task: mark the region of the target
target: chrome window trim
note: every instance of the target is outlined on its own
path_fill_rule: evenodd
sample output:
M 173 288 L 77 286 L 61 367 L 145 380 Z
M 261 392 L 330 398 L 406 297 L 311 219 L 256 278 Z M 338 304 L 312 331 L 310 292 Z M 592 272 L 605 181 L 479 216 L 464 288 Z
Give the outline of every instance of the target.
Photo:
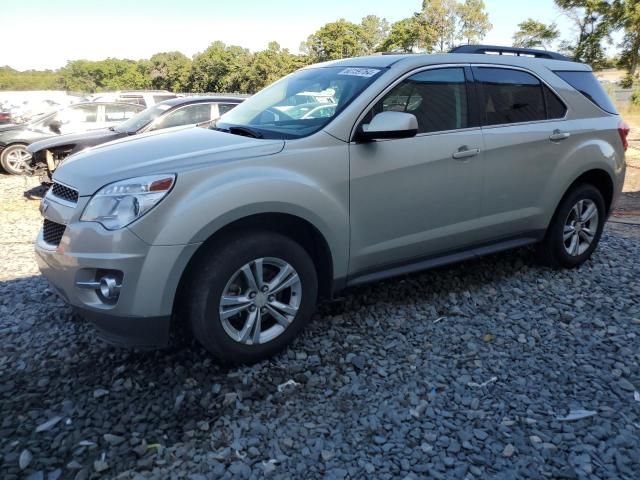
M 403 81 L 409 77 L 424 71 L 447 68 L 459 68 L 463 69 L 471 65 L 468 63 L 444 63 L 442 64 L 428 65 L 415 68 L 397 78 L 372 100 L 360 114 L 351 129 L 349 137 L 350 139 L 348 143 L 355 143 L 354 138 L 357 128 L 363 119 L 375 105 L 380 100 L 390 91 Z M 424 132 L 416 134 L 415 138 L 429 135 L 449 133 L 452 132 L 471 131 L 481 129 L 479 125 L 478 127 L 468 127 L 460 129 L 448 130 L 432 132 Z M 465 74 L 465 86 L 468 86 L 468 82 Z M 386 139 L 389 140 L 398 140 L 396 139 Z
M 527 73 L 533 76 L 545 86 L 550 89 L 552 93 L 556 96 L 565 107 L 565 116 L 551 119 L 525 121 L 523 122 L 514 122 L 491 125 L 482 125 L 482 124 L 485 119 L 481 118 L 481 123 L 481 128 L 485 129 L 505 127 L 515 125 L 521 125 L 566 121 L 569 114 L 570 107 L 552 86 L 550 85 L 536 73 L 529 69 L 523 67 L 507 65 L 498 65 L 490 63 L 475 63 L 470 64 L 471 68 L 497 68 L 520 71 Z M 481 81 L 474 79 L 475 83 L 481 87 Z M 481 116 L 482 118 L 483 113 L 481 109 Z

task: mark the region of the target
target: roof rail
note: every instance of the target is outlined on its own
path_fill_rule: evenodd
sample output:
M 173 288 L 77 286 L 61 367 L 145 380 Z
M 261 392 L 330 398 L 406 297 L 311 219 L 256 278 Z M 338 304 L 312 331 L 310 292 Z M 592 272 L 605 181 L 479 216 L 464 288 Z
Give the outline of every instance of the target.
M 483 54 L 490 54 L 523 56 L 556 60 L 571 61 L 568 57 L 558 53 L 544 50 L 525 48 L 510 47 L 487 45 L 461 45 L 450 50 L 450 53 Z

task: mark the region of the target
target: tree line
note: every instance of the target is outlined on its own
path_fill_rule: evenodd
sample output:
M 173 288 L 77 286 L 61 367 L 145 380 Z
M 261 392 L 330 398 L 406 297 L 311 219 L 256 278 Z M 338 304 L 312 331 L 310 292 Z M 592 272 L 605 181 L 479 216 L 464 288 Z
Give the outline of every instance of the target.
M 312 63 L 385 51 L 406 53 L 419 52 L 444 52 L 458 44 L 478 44 L 493 27 L 483 0 L 423 0 L 420 10 L 408 17 L 391 24 L 386 19 L 371 15 L 364 16 L 359 24 L 342 19 L 324 25 L 302 42 L 298 55 L 272 41 L 265 50 L 257 52 L 216 41 L 191 58 L 179 52 L 164 52 L 155 54 L 148 59 L 136 60 L 109 58 L 101 61 L 73 60 L 59 70 L 17 72 L 9 67 L 0 67 L 0 90 L 29 90 L 52 89 L 91 93 L 98 91 L 133 89 L 165 89 L 177 92 L 225 92 L 254 93 L 275 80 L 299 68 Z M 589 63 L 595 68 L 610 66 L 613 60 L 606 58 L 605 46 L 612 43 L 612 33 L 622 31 L 624 35 L 619 58 L 614 61 L 629 72 L 627 83 L 632 83 L 637 74 L 640 45 L 640 0 L 554 0 L 559 9 L 566 14 L 575 26 L 576 38 L 560 40 L 560 33 L 556 24 L 545 24 L 530 18 L 520 23 L 513 39 L 514 46 L 548 48 L 558 43 L 558 49 L 578 61 Z

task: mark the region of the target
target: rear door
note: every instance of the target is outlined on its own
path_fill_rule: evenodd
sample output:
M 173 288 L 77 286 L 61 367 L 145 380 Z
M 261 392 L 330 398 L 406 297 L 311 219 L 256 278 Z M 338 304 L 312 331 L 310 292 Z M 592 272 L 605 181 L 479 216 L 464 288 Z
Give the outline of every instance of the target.
M 557 163 L 566 155 L 571 144 L 568 122 L 564 120 L 567 108 L 557 95 L 533 73 L 513 67 L 497 66 L 474 66 L 473 73 L 478 90 L 485 149 L 482 200 L 482 219 L 488 240 L 520 234 L 539 233 L 544 215 L 542 194 L 544 185 L 549 181 Z
M 480 214 L 480 198 L 482 187 L 482 132 L 472 113 L 469 91 L 465 75 L 470 76 L 470 69 L 463 66 L 451 66 L 426 69 L 408 76 L 380 98 L 366 114 L 358 129 L 368 124 L 375 114 L 385 111 L 400 111 L 415 114 L 419 127 L 418 134 L 412 138 L 383 140 L 365 143 L 351 142 L 350 147 L 350 198 L 351 250 L 350 273 L 356 275 L 437 254 L 472 244 L 477 240 L 476 221 Z

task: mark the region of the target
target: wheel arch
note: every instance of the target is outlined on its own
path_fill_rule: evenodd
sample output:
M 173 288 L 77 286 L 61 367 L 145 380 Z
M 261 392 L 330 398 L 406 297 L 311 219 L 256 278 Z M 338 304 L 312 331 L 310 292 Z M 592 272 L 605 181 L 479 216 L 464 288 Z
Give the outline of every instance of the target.
M 605 206 L 607 211 L 607 215 L 610 213 L 614 197 L 614 182 L 610 174 L 602 168 L 594 168 L 586 171 L 577 176 L 565 191 L 560 201 L 565 198 L 570 191 L 578 185 L 587 183 L 596 187 L 602 195 L 605 201 Z
M 311 257 L 317 271 L 319 294 L 321 298 L 331 298 L 334 288 L 334 278 L 333 256 L 327 240 L 317 227 L 308 220 L 294 214 L 277 212 L 266 212 L 254 214 L 234 220 L 211 234 L 199 247 L 193 254 L 181 274 L 176 291 L 173 308 L 174 312 L 181 311 L 181 304 L 186 301 L 188 282 L 203 255 L 230 236 L 241 232 L 264 231 L 282 234 L 292 239 L 301 245 Z

